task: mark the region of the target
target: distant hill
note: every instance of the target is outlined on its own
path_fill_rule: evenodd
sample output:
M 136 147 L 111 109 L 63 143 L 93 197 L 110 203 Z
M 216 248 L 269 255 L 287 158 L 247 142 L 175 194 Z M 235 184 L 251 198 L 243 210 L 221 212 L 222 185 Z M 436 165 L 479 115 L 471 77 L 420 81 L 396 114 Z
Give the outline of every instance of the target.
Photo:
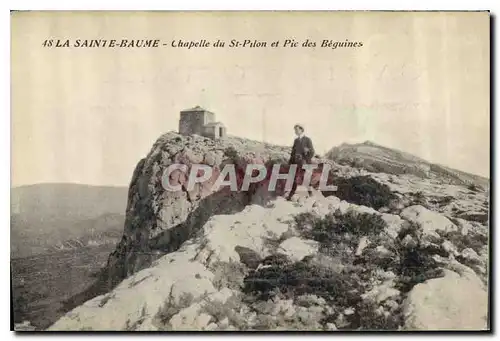
M 489 187 L 489 179 L 476 175 L 471 174 L 444 166 L 432 163 L 415 156 L 408 153 L 378 145 L 367 140 L 366 142 L 357 144 L 343 144 L 330 150 L 326 153 L 325 157 L 340 164 L 359 168 L 363 168 L 371 172 L 381 172 L 398 175 L 403 174 L 412 174 L 420 177 L 429 178 L 437 178 L 447 183 L 463 185 L 474 185 L 479 186 L 485 189 Z
M 94 186 L 74 184 L 38 184 L 18 187 L 11 190 L 11 257 L 18 257 L 30 256 L 52 250 L 57 250 L 102 243 L 108 243 L 119 239 L 123 230 L 124 217 L 126 206 L 128 189 L 124 187 Z
M 42 253 L 30 257 L 16 258 L 11 260 L 14 317 L 15 323 L 29 322 L 38 329 L 46 328 L 67 311 L 64 307 L 64 300 L 82 291 L 95 281 L 95 276 L 106 263 L 109 253 L 113 251 L 114 245 L 107 244 L 93 247 L 82 247 L 66 250 Z

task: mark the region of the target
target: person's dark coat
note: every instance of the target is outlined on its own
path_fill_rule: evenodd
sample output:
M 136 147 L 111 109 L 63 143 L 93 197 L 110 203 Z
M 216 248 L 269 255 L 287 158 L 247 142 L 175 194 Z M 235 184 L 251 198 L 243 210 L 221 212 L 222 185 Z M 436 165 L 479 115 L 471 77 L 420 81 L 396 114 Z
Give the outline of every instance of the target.
M 294 164 L 311 163 L 312 156 L 314 158 L 315 153 L 312 142 L 310 138 L 306 136 L 297 137 L 294 142 L 289 162 L 290 164 Z

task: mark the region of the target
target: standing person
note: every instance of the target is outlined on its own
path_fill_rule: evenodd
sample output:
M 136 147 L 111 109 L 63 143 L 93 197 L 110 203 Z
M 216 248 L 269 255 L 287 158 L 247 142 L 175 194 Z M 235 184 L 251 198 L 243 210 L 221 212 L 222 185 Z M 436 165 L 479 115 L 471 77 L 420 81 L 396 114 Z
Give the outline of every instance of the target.
M 297 164 L 297 170 L 294 182 L 290 193 L 288 199 L 290 200 L 294 194 L 297 188 L 297 175 L 301 173 L 298 172 L 303 172 L 302 165 L 305 164 L 310 164 L 313 156 L 315 155 L 314 147 L 310 138 L 304 135 L 304 127 L 297 123 L 294 127 L 295 135 L 297 136 L 294 141 L 289 161 L 289 164 Z M 311 190 L 309 190 L 309 194 L 311 194 Z

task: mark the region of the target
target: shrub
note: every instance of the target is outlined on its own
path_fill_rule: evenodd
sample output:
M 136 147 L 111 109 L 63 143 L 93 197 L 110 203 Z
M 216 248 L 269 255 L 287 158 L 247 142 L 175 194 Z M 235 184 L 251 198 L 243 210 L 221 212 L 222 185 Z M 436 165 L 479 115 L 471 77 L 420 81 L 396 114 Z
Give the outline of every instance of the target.
M 232 160 L 236 160 L 238 156 L 238 152 L 237 151 L 233 146 L 229 146 L 224 150 L 224 154 L 227 158 Z
M 146 318 L 147 310 L 146 305 L 144 305 L 141 310 L 141 313 L 138 319 L 132 323 L 129 318 L 126 322 L 125 329 L 127 331 L 134 331 L 143 323 Z
M 345 201 L 359 205 L 371 207 L 377 210 L 384 206 L 388 206 L 391 202 L 393 200 L 397 198 L 387 185 L 378 182 L 369 176 L 354 176 L 356 177 L 344 178 L 339 178 L 335 179 L 334 183 L 337 187 L 336 196 Z
M 321 220 L 318 216 L 311 212 L 303 212 L 305 213 L 300 213 L 294 216 L 294 222 L 295 226 L 300 233 L 305 233 L 309 230 L 310 230 Z
M 245 278 L 244 283 L 244 292 L 257 295 L 260 299 L 267 300 L 280 293 L 286 297 L 293 298 L 305 294 L 313 294 L 323 298 L 329 302 L 341 306 L 348 307 L 356 304 L 359 300 L 364 288 L 358 278 L 352 274 L 346 273 L 342 274 L 334 273 L 328 269 L 309 264 L 304 261 L 301 261 L 283 266 L 271 266 L 259 269 Z
M 245 330 L 249 328 L 247 322 L 241 314 L 239 314 L 239 309 L 241 305 L 241 301 L 238 297 L 233 295 L 234 296 L 229 297 L 226 302 L 216 301 L 216 300 L 205 303 L 202 308 L 201 312 L 204 312 L 212 316 L 214 322 L 218 324 L 222 321 L 227 318 L 230 325 L 235 326 L 237 330 Z
M 392 270 L 400 276 L 398 280 L 398 288 L 404 293 L 409 292 L 414 285 L 425 282 L 426 280 L 442 276 L 442 271 L 438 266 L 437 262 L 432 257 L 433 254 L 419 244 L 416 247 L 408 249 L 403 249 L 399 256 L 399 263 Z
M 178 302 L 174 302 L 173 298 L 169 297 L 159 309 L 155 316 L 155 320 L 159 326 L 160 330 L 168 330 L 171 328 L 170 323 L 170 319 L 179 312 L 183 309 L 189 307 L 193 302 L 193 295 L 189 293 L 183 293 L 180 297 Z
M 418 192 L 412 193 L 412 200 L 411 205 L 421 205 L 425 207 L 427 207 L 427 202 L 423 192 L 419 191 Z
M 467 186 L 468 190 L 469 190 L 473 192 L 479 192 L 480 190 L 480 188 L 476 185 L 472 183 Z
M 460 252 L 467 248 L 472 248 L 475 252 L 479 254 L 484 246 L 488 244 L 488 235 L 483 235 L 474 230 L 469 230 L 467 235 L 462 235 L 461 231 L 450 231 L 446 232 L 437 230 L 437 233 L 443 238 L 448 240 L 458 248 L 456 249 Z
M 219 290 L 226 287 L 232 289 L 240 289 L 243 284 L 243 280 L 245 276 L 245 268 L 243 264 L 236 262 L 230 261 L 232 262 L 217 262 L 213 265 L 211 269 L 214 273 L 214 277 L 213 282 L 215 287 Z
M 401 306 L 399 305 L 398 309 L 387 314 L 384 313 L 384 310 L 381 311 L 379 305 L 372 301 L 362 301 L 358 306 L 354 313 L 348 317 L 349 326 L 353 329 L 370 330 L 384 330 L 382 331 L 398 330 L 403 323 L 403 318 Z
M 452 196 L 447 196 L 443 197 L 439 202 L 439 205 L 444 206 L 445 206 L 451 203 L 454 199 L 454 197 Z
M 369 276 L 363 275 L 364 269 L 351 267 L 340 273 L 332 272 L 325 268 L 315 266 L 304 261 L 300 261 L 283 267 L 277 267 L 262 268 L 250 275 L 246 278 L 244 292 L 252 295 L 261 300 L 268 300 L 277 295 L 289 298 L 295 298 L 305 294 L 311 294 L 323 298 L 333 309 L 333 313 L 326 317 L 320 322 L 324 325 L 329 322 L 336 323 L 335 318 L 347 308 L 353 308 L 355 313 L 347 318 L 346 324 L 338 327 L 340 329 L 368 329 L 391 330 L 397 329 L 402 323 L 402 315 L 398 312 L 394 312 L 389 316 L 377 314 L 378 305 L 370 301 L 364 301 L 360 296 L 370 288 L 370 283 L 366 280 Z
M 347 247 L 353 250 L 357 247 L 361 237 L 369 237 L 370 240 L 379 239 L 379 235 L 386 228 L 386 223 L 379 215 L 366 213 L 358 213 L 354 211 L 349 211 L 343 215 L 339 210 L 331 213 L 322 218 L 309 213 L 298 214 L 295 218 L 296 228 L 304 238 L 311 239 L 319 242 L 321 246 L 321 251 L 330 255 L 338 255 L 343 246 Z
M 297 228 L 305 238 L 316 240 L 321 244 L 320 251 L 343 261 L 345 265 L 362 265 L 366 271 L 362 275 L 371 275 L 370 271 L 380 268 L 386 271 L 392 271 L 401 277 L 400 287 L 404 291 L 408 291 L 416 284 L 431 278 L 439 276 L 438 265 L 432 256 L 436 254 L 447 257 L 447 253 L 441 248 L 439 239 L 431 243 L 430 236 L 423 242 L 421 227 L 413 223 L 407 223 L 394 241 L 386 237 L 383 232 L 387 224 L 379 215 L 350 211 L 343 215 L 338 211 L 332 214 L 327 215 L 322 219 L 308 214 L 296 217 Z M 371 243 L 366 247 L 361 256 L 355 256 L 353 251 L 357 248 L 361 237 L 367 237 Z M 475 243 L 469 242 L 466 247 L 477 247 L 484 244 L 482 238 L 478 236 Z M 383 246 L 389 251 L 385 256 L 375 250 L 379 246 Z M 408 235 L 414 241 L 410 246 L 404 242 Z M 303 228 L 306 221 L 312 228 Z
M 429 279 L 442 276 L 442 271 L 432 255 L 438 254 L 442 256 L 447 256 L 446 252 L 441 248 L 439 239 L 433 243 L 428 236 L 425 242 L 423 240 L 422 228 L 417 224 L 413 223 L 408 223 L 400 232 L 395 241 L 394 248 L 395 256 L 392 261 L 383 269 L 392 271 L 399 276 L 397 288 L 404 293 L 410 291 L 413 286 Z M 408 244 L 404 242 L 409 236 L 413 242 Z

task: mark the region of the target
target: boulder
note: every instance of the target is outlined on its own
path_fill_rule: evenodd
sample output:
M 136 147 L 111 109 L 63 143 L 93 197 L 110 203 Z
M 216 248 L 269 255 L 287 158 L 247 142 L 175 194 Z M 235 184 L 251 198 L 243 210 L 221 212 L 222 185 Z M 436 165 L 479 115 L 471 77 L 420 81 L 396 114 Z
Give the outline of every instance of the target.
M 448 218 L 436 212 L 430 210 L 420 205 L 416 205 L 405 208 L 400 214 L 402 218 L 417 224 L 421 227 L 424 234 L 432 235 L 438 237 L 440 236 L 435 232 L 438 230 L 445 232 L 453 231 L 457 231 L 457 226 L 451 222 Z
M 405 329 L 414 330 L 450 331 L 457 330 L 487 330 L 488 302 L 488 296 L 479 279 L 471 271 L 464 277 L 453 271 L 446 271 L 445 277 L 432 279 L 417 285 L 410 291 L 404 303 Z
M 282 242 L 279 246 L 278 251 L 286 255 L 293 261 L 298 261 L 302 260 L 306 256 L 312 255 L 318 252 L 318 243 L 314 241 L 306 240 L 296 237 L 292 237 Z
M 385 229 L 386 233 L 392 238 L 396 238 L 398 235 L 402 227 L 403 221 L 400 216 L 391 214 L 384 213 L 380 216 L 385 222 L 388 225 Z
M 170 131 L 157 139 L 148 155 L 137 164 L 130 183 L 129 194 L 123 238 L 109 258 L 99 286 L 108 290 L 128 276 L 150 265 L 159 255 L 176 250 L 209 220 L 211 216 L 219 214 L 231 214 L 241 211 L 252 199 L 252 194 L 260 187 L 256 185 L 248 192 L 230 191 L 228 186 L 218 189 L 213 186 L 223 165 L 229 163 L 236 163 L 238 183 L 240 187 L 246 165 L 250 163 L 264 163 L 270 160 L 288 159 L 290 148 L 268 145 L 264 148 L 264 143 L 248 143 L 248 140 L 230 137 L 216 141 L 196 136 L 184 136 Z M 189 172 L 194 164 L 204 164 L 212 168 L 212 177 L 196 185 L 191 189 L 186 189 Z M 163 173 L 170 164 L 179 163 L 185 165 L 188 169 L 175 171 L 168 177 L 171 185 L 182 185 L 182 191 L 165 191 Z M 264 191 L 259 191 L 259 195 L 263 198 L 258 204 L 263 204 L 272 198 Z M 234 160 L 223 154 L 230 146 L 234 152 Z

